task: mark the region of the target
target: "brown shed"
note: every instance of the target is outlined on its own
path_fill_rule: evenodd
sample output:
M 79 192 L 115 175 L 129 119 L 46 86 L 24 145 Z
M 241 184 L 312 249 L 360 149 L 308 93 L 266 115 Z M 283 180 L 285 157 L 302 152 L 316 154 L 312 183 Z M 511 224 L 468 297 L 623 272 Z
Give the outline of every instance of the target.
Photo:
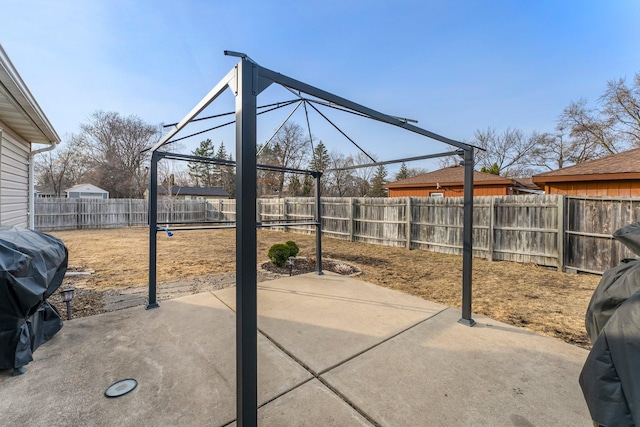
M 638 148 L 591 161 L 536 175 L 532 177 L 534 183 L 543 188 L 546 194 L 557 194 L 587 196 L 618 197 L 640 197 L 640 148 Z
M 388 197 L 463 197 L 464 168 L 460 166 L 452 166 L 384 185 L 388 190 Z M 536 192 L 539 190 L 535 185 L 529 184 L 524 180 L 501 177 L 496 175 L 474 171 L 474 196 L 514 195 L 516 194 Z

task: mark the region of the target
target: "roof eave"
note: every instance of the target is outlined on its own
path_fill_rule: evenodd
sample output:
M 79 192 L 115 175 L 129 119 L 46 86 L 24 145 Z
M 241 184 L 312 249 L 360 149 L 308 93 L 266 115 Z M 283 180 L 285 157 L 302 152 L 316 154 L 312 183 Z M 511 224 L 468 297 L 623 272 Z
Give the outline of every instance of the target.
M 640 172 L 623 172 L 621 173 L 599 174 L 560 175 L 533 176 L 532 181 L 537 184 L 542 184 L 560 182 L 573 182 L 596 181 L 627 180 L 640 180 Z
M 31 126 L 42 138 L 26 138 L 28 142 L 47 145 L 55 145 L 61 142 L 60 138 L 39 105 L 1 45 L 0 46 L 0 89 L 4 89 L 17 105 L 13 106 L 29 121 Z
M 456 181 L 452 182 L 438 181 L 439 182 L 423 183 L 408 183 L 404 184 L 398 183 L 392 183 L 383 185 L 383 188 L 417 188 L 432 187 L 459 186 L 463 186 L 463 181 Z M 483 185 L 515 185 L 514 180 L 503 179 L 505 180 L 496 180 L 484 181 L 474 180 L 474 186 Z

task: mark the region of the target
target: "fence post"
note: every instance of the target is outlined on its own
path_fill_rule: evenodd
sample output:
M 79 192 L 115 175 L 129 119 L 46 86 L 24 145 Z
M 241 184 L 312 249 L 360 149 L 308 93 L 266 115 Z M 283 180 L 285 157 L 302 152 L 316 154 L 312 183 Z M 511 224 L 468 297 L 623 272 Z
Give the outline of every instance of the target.
M 565 226 L 566 222 L 565 217 L 565 195 L 558 195 L 557 202 L 557 207 L 558 235 L 557 240 L 558 262 L 558 266 L 557 268 L 559 272 L 564 272 L 564 268 L 565 250 L 564 246 L 565 234 Z
M 283 209 L 282 209 L 285 223 L 288 222 L 288 203 L 286 198 L 284 198 L 282 199 L 283 203 Z M 283 229 L 284 232 L 288 232 L 290 227 L 286 226 Z
M 495 196 L 491 196 L 489 206 L 489 219 L 488 242 L 488 260 L 493 262 L 494 248 L 494 233 L 495 223 L 494 204 Z
M 354 206 L 355 202 L 355 198 L 352 197 L 350 200 L 349 209 L 349 216 L 348 220 L 349 220 L 348 226 L 349 236 L 349 241 L 352 242 L 354 241 L 354 214 L 355 208 Z
M 77 220 L 77 224 L 76 228 L 81 230 L 82 226 L 82 209 L 81 198 L 78 198 L 76 204 L 77 217 L 76 222 Z
M 128 226 L 131 227 L 132 225 L 132 199 L 129 198 L 128 201 Z
M 412 216 L 411 197 L 407 197 L 406 204 L 406 249 L 409 250 L 411 249 L 411 239 L 412 229 L 411 225 L 412 221 Z

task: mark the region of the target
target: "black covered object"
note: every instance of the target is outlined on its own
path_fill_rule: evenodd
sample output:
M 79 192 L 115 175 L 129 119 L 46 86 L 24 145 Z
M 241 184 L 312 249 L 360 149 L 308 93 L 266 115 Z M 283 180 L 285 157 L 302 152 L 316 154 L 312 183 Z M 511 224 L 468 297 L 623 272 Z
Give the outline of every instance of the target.
M 54 293 L 61 284 L 67 268 L 68 252 L 62 241 L 54 237 L 35 231 L 17 227 L 0 226 L 0 369 L 21 368 L 32 360 L 32 352 L 62 328 L 62 321 L 58 312 L 46 302 L 47 298 Z
M 640 425 L 640 259 L 626 259 L 618 266 L 606 271 L 593 295 L 588 308 L 585 321 L 587 331 L 593 344 L 580 376 L 580 384 L 593 420 L 604 426 L 633 426 Z M 613 236 L 636 254 L 640 256 L 640 223 L 635 223 L 614 232 Z

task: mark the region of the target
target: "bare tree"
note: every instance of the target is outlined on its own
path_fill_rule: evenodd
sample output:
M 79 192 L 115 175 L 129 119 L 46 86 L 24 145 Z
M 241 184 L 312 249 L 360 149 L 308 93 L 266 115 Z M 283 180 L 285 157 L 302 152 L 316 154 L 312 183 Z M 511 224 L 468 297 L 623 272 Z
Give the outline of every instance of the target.
M 306 137 L 302 127 L 295 123 L 286 123 L 278 132 L 271 142 L 270 147 L 266 147 L 262 152 L 261 160 L 268 164 L 280 166 L 288 168 L 300 168 L 306 161 L 310 151 Z M 277 174 L 272 174 L 275 186 L 275 190 L 280 196 L 284 195 L 284 187 L 288 177 L 288 174 L 279 173 Z
M 350 197 L 357 196 L 359 188 L 357 180 L 352 169 L 345 170 L 340 170 L 332 171 L 327 177 L 328 184 L 330 194 L 340 197 Z M 334 151 L 330 153 L 330 168 L 342 168 L 354 166 L 354 160 L 352 156 L 346 156 L 343 154 Z
M 476 150 L 476 168 L 483 168 L 490 169 L 497 164 L 500 176 L 514 177 L 525 176 L 531 173 L 528 161 L 529 156 L 538 143 L 541 136 L 535 132 L 530 135 L 526 135 L 522 130 L 509 128 L 501 133 L 490 127 L 485 130 L 477 130 L 472 144 L 485 150 Z
M 561 122 L 556 129 L 557 133 L 544 133 L 539 135 L 538 143 L 531 153 L 530 160 L 532 167 L 546 171 L 554 170 L 594 159 L 602 155 L 603 150 L 594 139 L 582 137 L 572 137 L 565 133 L 565 129 Z
M 427 173 L 429 172 L 428 169 L 419 167 L 412 167 L 407 169 L 407 178 L 409 178 Z
M 607 117 L 596 109 L 591 109 L 587 107 L 587 103 L 584 98 L 577 102 L 572 102 L 563 111 L 559 117 L 559 125 L 563 128 L 569 130 L 569 135 L 578 144 L 594 152 L 589 157 L 596 158 L 604 155 L 618 153 L 620 142 L 616 139 L 614 127 L 615 122 L 611 117 Z
M 55 150 L 46 152 L 36 156 L 34 165 L 35 173 L 35 179 L 38 185 L 52 190 L 56 197 L 61 197 L 62 191 L 76 184 L 79 184 L 85 177 L 89 168 L 89 163 L 86 153 L 82 150 L 76 149 L 69 146 L 61 146 Z M 70 140 L 74 140 L 76 137 L 71 135 Z
M 629 146 L 633 146 L 640 147 L 640 73 L 636 73 L 633 82 L 631 86 L 627 86 L 625 79 L 612 80 L 608 82 L 606 91 L 599 100 L 603 104 L 602 115 L 606 117 L 609 122 L 613 122 L 613 131 L 617 140 L 625 143 Z
M 76 146 L 87 150 L 91 157 L 92 168 L 91 177 L 96 184 L 108 191 L 114 197 L 125 197 L 138 198 L 142 196 L 146 187 L 147 175 L 145 164 L 151 155 L 147 150 L 157 141 L 160 135 L 160 128 L 146 123 L 136 116 L 123 116 L 116 112 L 97 111 L 91 115 L 88 121 L 80 125 L 81 133 L 78 138 Z
M 367 195 L 369 193 L 371 186 L 371 182 L 376 172 L 376 168 L 374 167 L 367 167 L 354 169 L 354 174 L 358 184 L 358 196 L 362 197 Z M 367 164 L 371 163 L 371 158 L 360 152 L 355 155 L 354 160 L 354 164 L 358 165 Z M 377 160 L 377 156 L 373 155 L 371 156 Z

